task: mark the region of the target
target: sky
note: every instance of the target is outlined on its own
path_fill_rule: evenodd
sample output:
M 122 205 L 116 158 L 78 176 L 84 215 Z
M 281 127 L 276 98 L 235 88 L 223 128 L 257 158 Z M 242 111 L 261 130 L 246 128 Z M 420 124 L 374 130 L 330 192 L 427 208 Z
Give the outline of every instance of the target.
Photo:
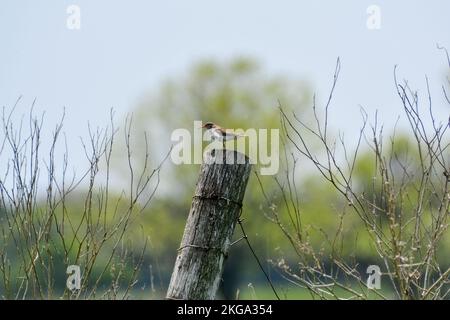
M 109 109 L 114 108 L 118 119 L 131 111 L 145 93 L 157 89 L 160 83 L 166 79 L 184 74 L 193 63 L 205 58 L 213 58 L 225 61 L 237 56 L 248 56 L 258 59 L 268 74 L 282 74 L 309 81 L 320 99 L 325 99 L 330 87 L 336 59 L 340 57 L 342 65 L 341 75 L 333 102 L 332 125 L 340 129 L 354 130 L 360 122 L 359 107 L 363 106 L 370 115 L 379 110 L 380 119 L 390 125 L 402 112 L 393 82 L 393 69 L 397 64 L 399 79 L 405 78 L 422 93 L 426 92 L 425 75 L 429 77 L 437 113 L 440 118 L 447 119 L 450 107 L 444 105 L 441 93 L 441 86 L 448 72 L 444 53 L 436 48 L 437 43 L 450 49 L 450 2 L 445 0 L 425 1 L 366 1 L 362 0 L 268 1 L 220 1 L 192 0 L 188 1 L 88 0 L 57 1 L 53 0 L 0 0 L 0 107 L 11 108 L 18 97 L 23 96 L 16 113 L 27 112 L 36 97 L 36 112 L 45 111 L 47 124 L 56 124 L 65 107 L 66 113 L 65 129 L 69 142 L 79 142 L 79 137 L 86 135 L 87 122 L 101 126 L 108 123 Z M 80 9 L 80 29 L 67 28 L 67 7 L 74 5 Z M 370 29 L 366 21 L 374 16 L 366 11 L 374 4 L 379 10 L 379 29 Z M 82 154 L 74 154 L 81 159 Z

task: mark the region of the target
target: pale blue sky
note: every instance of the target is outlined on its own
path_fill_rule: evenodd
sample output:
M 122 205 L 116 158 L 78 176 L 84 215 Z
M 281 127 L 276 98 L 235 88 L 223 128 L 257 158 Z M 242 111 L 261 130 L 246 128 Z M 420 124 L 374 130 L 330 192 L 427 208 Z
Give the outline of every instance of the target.
M 446 66 L 443 53 L 435 48 L 437 43 L 450 48 L 450 1 L 366 1 L 362 0 L 324 1 L 209 1 L 205 0 L 175 1 L 76 0 L 66 1 L 44 0 L 2 0 L 0 4 L 0 105 L 11 107 L 19 95 L 23 95 L 20 111 L 26 111 L 33 99 L 37 98 L 37 110 L 46 110 L 48 123 L 56 123 L 65 105 L 67 112 L 65 128 L 70 142 L 85 134 L 87 121 L 100 125 L 106 124 L 109 109 L 114 106 L 119 117 L 132 109 L 143 94 L 149 90 L 154 90 L 163 79 L 181 74 L 194 62 L 204 58 L 228 59 L 241 54 L 259 59 L 268 72 L 276 74 L 285 73 L 292 77 L 310 81 L 320 97 L 325 98 L 329 88 L 336 57 L 341 56 L 342 72 L 334 102 L 334 125 L 338 127 L 351 127 L 359 118 L 358 105 L 362 105 L 371 113 L 379 109 L 383 120 L 388 124 L 402 112 L 393 87 L 393 66 L 399 64 L 399 77 L 410 79 L 412 85 L 424 90 L 424 74 L 429 75 L 437 113 L 445 119 L 450 110 L 441 102 L 440 85 L 445 78 Z M 81 8 L 81 30 L 75 31 L 66 29 L 66 7 L 72 3 Z M 367 6 L 377 4 L 381 10 L 381 30 L 369 30 L 366 26 Z

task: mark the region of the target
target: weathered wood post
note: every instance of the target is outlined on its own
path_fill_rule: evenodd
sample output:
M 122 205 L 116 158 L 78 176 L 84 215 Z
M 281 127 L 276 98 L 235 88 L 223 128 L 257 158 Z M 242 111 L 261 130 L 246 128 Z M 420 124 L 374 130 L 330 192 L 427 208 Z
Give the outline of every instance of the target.
M 175 264 L 167 294 L 167 299 L 214 299 L 222 276 L 223 266 L 231 241 L 235 226 L 240 214 L 241 206 L 251 169 L 251 165 L 248 158 L 244 155 L 235 151 L 219 149 L 221 150 L 211 150 L 206 156 L 202 165 L 194 196 Z

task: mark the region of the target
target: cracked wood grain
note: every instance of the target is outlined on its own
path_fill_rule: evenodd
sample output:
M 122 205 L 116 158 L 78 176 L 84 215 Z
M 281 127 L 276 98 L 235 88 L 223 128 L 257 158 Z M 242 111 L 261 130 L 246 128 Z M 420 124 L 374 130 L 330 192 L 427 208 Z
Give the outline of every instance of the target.
M 227 150 L 211 150 L 206 156 L 205 160 L 201 167 L 199 178 L 196 187 L 181 243 L 166 296 L 167 299 L 180 299 L 205 300 L 214 299 L 219 285 L 223 270 L 223 263 L 226 258 L 236 224 L 240 214 L 241 206 L 251 169 L 251 165 L 248 158 L 244 155 L 235 151 Z

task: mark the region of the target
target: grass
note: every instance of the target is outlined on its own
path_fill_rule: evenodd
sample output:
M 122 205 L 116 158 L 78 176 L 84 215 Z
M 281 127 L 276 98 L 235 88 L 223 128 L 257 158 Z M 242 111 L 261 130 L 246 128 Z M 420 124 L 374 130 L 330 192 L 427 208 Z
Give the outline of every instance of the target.
M 239 300 L 271 300 L 276 299 L 273 292 L 270 288 L 262 287 L 262 285 L 254 285 L 250 284 L 246 286 L 243 285 L 239 290 Z M 307 289 L 295 286 L 281 287 L 277 287 L 277 291 L 281 299 L 286 300 L 311 300 L 314 298 L 311 294 Z M 346 299 L 350 298 L 348 292 L 343 289 L 337 288 L 335 291 L 336 295 L 341 298 Z M 392 297 L 393 295 L 391 290 L 387 289 L 380 289 L 379 292 L 383 295 L 387 297 Z M 368 300 L 376 300 L 381 298 L 375 293 L 368 292 Z M 319 299 L 317 296 L 315 299 Z M 333 298 L 330 296 L 331 300 Z

